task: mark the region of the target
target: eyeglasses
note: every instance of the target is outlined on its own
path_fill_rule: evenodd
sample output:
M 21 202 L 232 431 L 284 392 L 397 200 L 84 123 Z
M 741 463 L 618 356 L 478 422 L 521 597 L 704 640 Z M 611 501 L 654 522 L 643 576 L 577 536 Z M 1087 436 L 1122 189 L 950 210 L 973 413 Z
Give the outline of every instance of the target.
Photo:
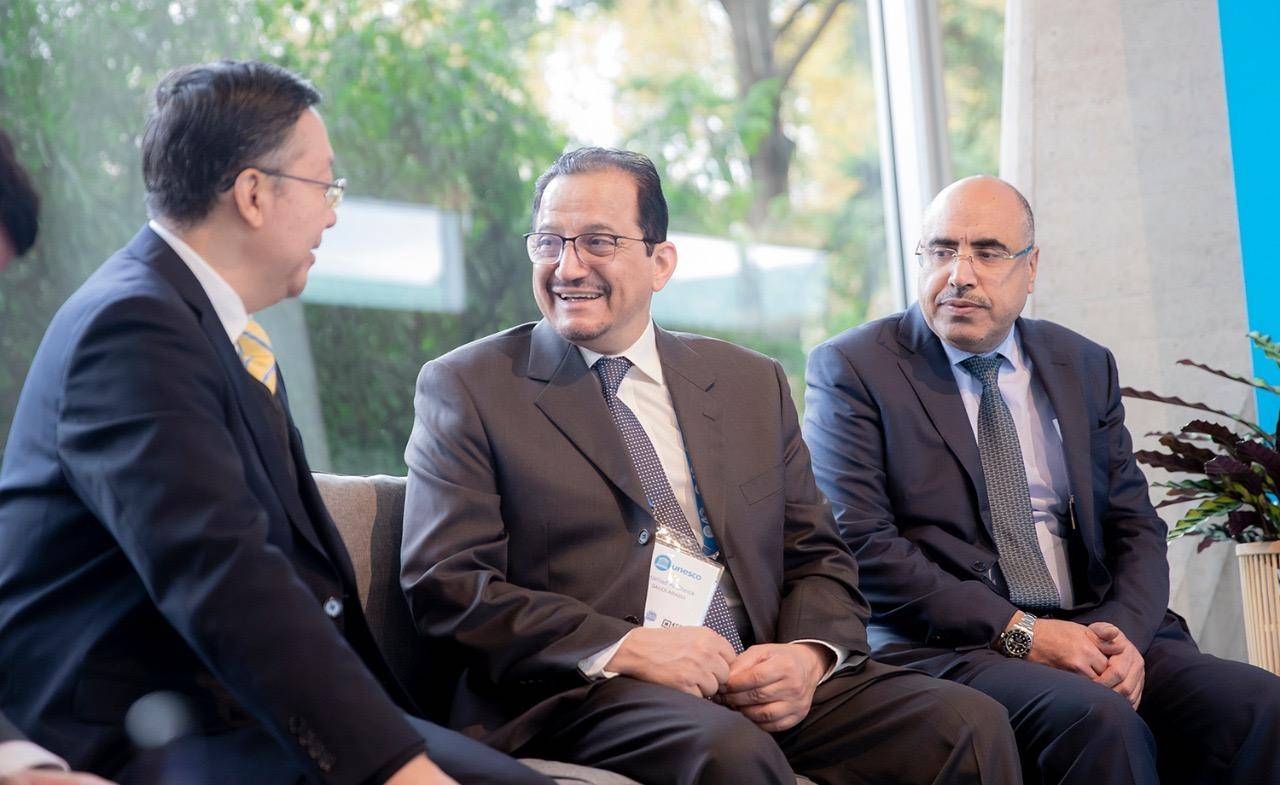
M 341 204 L 347 183 L 346 178 L 340 178 L 332 182 L 313 179 L 289 174 L 281 171 L 260 167 L 253 167 L 267 175 L 285 178 L 326 187 L 324 195 L 327 207 L 334 210 Z
M 609 263 L 615 256 L 620 240 L 627 240 L 645 243 L 647 253 L 652 253 L 652 247 L 657 241 L 641 238 L 633 238 L 604 233 L 586 233 L 571 237 L 565 237 L 553 233 L 533 232 L 524 234 L 529 259 L 535 264 L 558 264 L 568 244 L 572 243 L 579 258 L 585 264 L 596 265 Z
M 920 265 L 935 268 L 947 267 L 959 258 L 967 258 L 979 269 L 993 269 L 1006 262 L 1014 260 L 1030 252 L 1035 247 L 1034 242 L 1016 253 L 1010 253 L 991 247 L 974 248 L 970 254 L 961 254 L 957 248 L 942 246 L 928 246 L 918 245 L 915 254 Z

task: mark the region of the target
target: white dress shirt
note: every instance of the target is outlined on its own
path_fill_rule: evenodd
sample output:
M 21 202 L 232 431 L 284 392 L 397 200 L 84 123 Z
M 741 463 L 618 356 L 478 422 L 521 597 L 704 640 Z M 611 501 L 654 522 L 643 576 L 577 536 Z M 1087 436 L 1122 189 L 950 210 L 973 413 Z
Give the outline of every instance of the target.
M 1058 590 L 1061 607 L 1069 609 L 1075 606 L 1069 563 L 1067 539 L 1071 525 L 1069 507 L 1070 490 L 1059 426 L 1046 392 L 1035 375 L 1031 360 L 1023 352 L 1015 325 L 1001 344 L 983 356 L 988 357 L 998 353 L 1005 358 L 999 369 L 998 386 L 1015 424 L 1026 474 L 1037 539 L 1051 577 Z M 978 415 L 982 391 L 981 381 L 958 364 L 972 355 L 943 341 L 944 346 L 976 439 Z
M 18 739 L 0 742 L 0 778 L 36 768 L 50 768 L 68 772 L 69 768 L 64 760 L 30 741 Z
M 244 332 L 250 318 L 242 300 L 233 288 L 193 249 L 173 232 L 155 220 L 150 220 L 148 225 L 159 237 L 167 243 L 190 270 L 209 299 L 233 346 Z
M 628 359 L 632 364 L 619 386 L 617 396 L 635 415 L 652 444 L 677 501 L 687 520 L 694 523 L 699 520 L 695 490 L 683 437 L 663 374 L 661 362 L 657 349 L 654 323 L 650 321 L 640 338 L 630 347 L 617 355 Z M 736 627 L 741 631 L 749 631 L 750 627 L 739 591 L 727 567 L 723 572 L 719 584 Z M 621 645 L 626 636 L 617 643 L 581 661 L 578 668 L 589 678 L 611 677 L 616 674 L 604 670 L 604 666 Z M 842 647 L 822 641 L 803 641 L 824 644 L 836 654 L 836 666 L 828 671 L 828 675 L 843 663 L 849 653 Z M 580 346 L 579 350 L 589 368 L 603 355 Z M 690 525 L 700 544 L 705 543 L 700 526 Z

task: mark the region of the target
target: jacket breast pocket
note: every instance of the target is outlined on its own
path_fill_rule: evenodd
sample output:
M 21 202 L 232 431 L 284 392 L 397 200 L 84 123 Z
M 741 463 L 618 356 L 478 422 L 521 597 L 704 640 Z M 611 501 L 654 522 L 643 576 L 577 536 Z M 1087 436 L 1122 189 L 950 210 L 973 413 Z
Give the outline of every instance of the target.
M 779 464 L 756 475 L 739 486 L 747 504 L 753 505 L 769 497 L 782 491 L 784 482 L 785 469 L 783 465 Z

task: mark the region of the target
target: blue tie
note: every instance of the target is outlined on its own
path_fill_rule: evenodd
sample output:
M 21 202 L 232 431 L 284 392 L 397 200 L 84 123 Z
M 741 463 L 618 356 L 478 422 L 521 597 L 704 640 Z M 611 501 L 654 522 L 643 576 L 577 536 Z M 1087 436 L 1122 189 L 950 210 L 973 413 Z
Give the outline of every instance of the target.
M 970 356 L 959 363 L 965 370 L 981 381 L 983 388 L 978 415 L 977 436 L 1000 567 L 1007 583 L 1010 600 L 1020 608 L 1043 611 L 1060 607 L 1060 597 L 1048 569 L 1036 536 L 1025 468 L 1015 423 L 998 387 L 998 376 L 1003 357 L 998 354 L 989 357 Z
M 601 357 L 593 366 L 600 379 L 607 407 L 620 432 L 649 502 L 651 514 L 657 522 L 671 531 L 690 554 L 702 553 L 702 548 L 677 500 L 652 444 L 636 416 L 617 396 L 617 390 L 632 364 L 626 357 Z M 703 624 L 727 639 L 737 654 L 745 648 L 727 606 L 723 591 L 717 584 Z

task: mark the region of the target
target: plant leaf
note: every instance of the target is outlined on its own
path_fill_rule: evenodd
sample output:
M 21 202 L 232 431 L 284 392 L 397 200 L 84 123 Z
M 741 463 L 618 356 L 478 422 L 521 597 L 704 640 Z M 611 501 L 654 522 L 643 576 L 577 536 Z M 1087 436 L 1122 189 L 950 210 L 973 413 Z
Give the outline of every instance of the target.
M 1280 364 L 1280 344 L 1273 341 L 1269 335 L 1261 333 L 1257 331 L 1250 331 L 1247 336 L 1259 350 L 1269 359 Z
M 1239 456 L 1259 464 L 1265 471 L 1275 486 L 1280 486 L 1280 452 L 1273 448 L 1261 442 L 1251 440 L 1243 442 L 1237 447 L 1236 451 Z
M 1272 436 L 1245 418 L 1219 410 L 1198 402 L 1189 402 L 1176 396 L 1163 396 L 1153 392 L 1129 387 L 1121 387 L 1121 394 L 1127 397 L 1185 407 L 1218 415 L 1242 424 L 1265 440 L 1270 440 Z
M 1141 450 L 1133 452 L 1136 460 L 1149 466 L 1175 472 L 1200 473 L 1204 471 L 1202 462 L 1163 452 L 1151 450 Z
M 1241 442 L 1241 438 L 1224 425 L 1197 418 L 1186 424 L 1182 429 L 1182 433 L 1200 435 L 1209 437 L 1212 441 L 1232 451 Z
M 1193 445 L 1172 435 L 1160 437 L 1159 443 L 1167 448 L 1173 453 L 1198 462 L 1204 464 L 1220 456 L 1214 451 Z
M 1216 542 L 1218 540 L 1214 535 L 1210 534 L 1205 536 L 1197 545 L 1197 553 L 1201 553 Z
M 1228 513 L 1226 527 L 1227 533 L 1238 541 L 1242 541 L 1241 536 L 1246 530 L 1253 527 L 1264 528 L 1264 519 L 1256 510 L 1236 510 Z
M 1227 456 L 1220 455 L 1206 462 L 1204 466 L 1204 473 L 1211 477 L 1222 477 L 1240 485 L 1244 490 L 1253 495 L 1261 495 L 1264 491 L 1262 481 L 1251 465 Z
M 1280 388 L 1275 387 L 1259 377 L 1247 378 L 1218 369 L 1187 359 L 1177 360 L 1177 364 L 1195 367 L 1217 376 L 1275 394 L 1280 394 Z

